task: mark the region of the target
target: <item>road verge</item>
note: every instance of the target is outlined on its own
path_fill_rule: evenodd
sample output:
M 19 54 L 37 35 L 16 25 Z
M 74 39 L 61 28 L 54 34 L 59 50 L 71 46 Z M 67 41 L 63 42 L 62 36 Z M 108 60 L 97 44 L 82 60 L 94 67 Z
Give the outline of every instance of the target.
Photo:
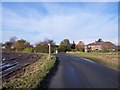
M 96 53 L 92 52 L 94 53 L 90 52 L 91 53 L 85 52 L 69 52 L 68 54 L 74 55 L 80 57 L 92 60 L 93 61 L 100 63 L 104 65 L 113 69 L 118 70 L 120 69 L 120 63 L 118 61 L 119 57 L 118 53 L 112 54 L 108 53 L 104 53 L 94 52 Z

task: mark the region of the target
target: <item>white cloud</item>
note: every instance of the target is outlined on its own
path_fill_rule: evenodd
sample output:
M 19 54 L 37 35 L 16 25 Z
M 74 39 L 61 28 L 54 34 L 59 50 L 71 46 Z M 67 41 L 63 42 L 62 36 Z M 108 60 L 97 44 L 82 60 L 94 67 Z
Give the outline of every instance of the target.
M 65 13 L 66 11 L 65 7 L 62 7 L 58 5 L 49 6 L 49 5 L 44 4 L 44 6 L 47 10 L 49 14 L 46 16 L 44 16 L 41 12 L 31 8 L 23 8 L 26 12 L 28 15 L 28 17 L 25 17 L 18 14 L 11 10 L 4 8 L 3 24 L 3 32 L 5 32 L 3 35 L 8 34 L 9 34 L 9 38 L 11 36 L 17 35 L 19 36 L 20 36 L 20 34 L 25 38 L 26 38 L 33 43 L 43 39 L 45 38 L 49 38 L 54 39 L 57 43 L 61 42 L 58 40 L 62 40 L 65 38 L 69 38 L 71 41 L 74 40 L 77 42 L 80 40 L 83 40 L 86 44 L 95 40 L 101 37 L 102 38 L 108 39 L 114 41 L 115 43 L 115 41 L 111 39 L 116 37 L 110 37 L 109 35 L 113 34 L 115 33 L 116 35 L 117 29 L 116 18 L 112 20 L 109 19 L 113 18 L 113 15 L 103 15 L 100 13 L 91 13 L 87 11 L 81 10 L 83 9 L 73 8 L 69 9 L 68 14 Z M 7 32 L 6 31 L 9 27 L 10 31 L 8 30 L 10 32 Z M 31 34 L 35 32 L 38 33 L 35 35 Z M 104 9 L 99 9 L 99 12 L 102 12 L 100 11 Z M 6 38 L 6 36 L 2 36 L 5 38 Z M 56 10 L 60 10 L 59 12 Z M 22 30 L 20 31 L 19 31 L 16 30 Z M 114 29 L 116 30 L 113 30 Z M 30 34 L 32 35 L 29 35 Z

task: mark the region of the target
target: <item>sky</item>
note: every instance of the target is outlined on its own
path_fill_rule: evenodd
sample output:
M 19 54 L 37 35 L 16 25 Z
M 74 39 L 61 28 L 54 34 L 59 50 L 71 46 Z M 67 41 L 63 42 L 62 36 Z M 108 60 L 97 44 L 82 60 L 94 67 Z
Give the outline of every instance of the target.
M 116 2 L 2 2 L 2 42 L 8 41 L 12 36 L 16 36 L 19 39 L 23 38 L 24 39 L 28 41 L 32 44 L 34 44 L 38 42 L 48 38 L 53 40 L 58 44 L 64 39 L 69 39 L 71 43 L 74 41 L 77 43 L 80 41 L 82 41 L 86 44 L 93 42 L 99 38 L 102 38 L 104 42 L 105 41 L 110 41 L 117 45 L 118 43 L 118 3 Z
M 119 0 L 0 0 L 3 2 L 119 2 Z

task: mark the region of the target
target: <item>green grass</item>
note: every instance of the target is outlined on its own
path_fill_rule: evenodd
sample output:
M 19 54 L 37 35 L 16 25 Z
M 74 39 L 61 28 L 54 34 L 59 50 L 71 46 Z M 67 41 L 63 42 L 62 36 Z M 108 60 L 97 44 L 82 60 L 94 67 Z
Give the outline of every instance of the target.
M 32 88 L 30 89 L 34 88 L 38 88 L 37 87 L 40 83 L 45 77 L 49 72 L 50 70 L 54 65 L 56 61 L 56 57 L 54 56 L 53 55 L 51 59 L 49 59 L 47 54 L 44 54 L 42 58 L 39 59 L 39 60 L 32 64 L 24 68 L 24 72 L 21 73 L 23 74 L 19 76 L 15 76 L 9 79 L 9 81 L 5 82 L 4 82 L 2 86 L 6 88 Z
M 91 60 L 102 64 L 109 67 L 117 70 L 120 69 L 120 63 L 117 61 L 111 59 L 113 58 L 105 58 L 108 57 L 116 57 L 117 59 L 119 52 L 110 52 L 106 53 L 98 52 L 89 52 L 91 53 L 85 52 L 69 52 L 69 54 L 70 54 L 84 58 L 90 59 Z

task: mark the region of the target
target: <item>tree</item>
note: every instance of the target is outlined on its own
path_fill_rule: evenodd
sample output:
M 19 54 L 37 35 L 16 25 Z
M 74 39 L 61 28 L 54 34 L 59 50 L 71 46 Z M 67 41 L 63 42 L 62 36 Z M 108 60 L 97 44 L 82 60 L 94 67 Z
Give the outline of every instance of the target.
M 29 47 L 30 47 L 30 43 L 23 39 L 19 40 L 18 40 L 14 43 L 13 47 L 14 47 L 16 51 L 21 51 L 26 48 Z
M 28 47 L 22 50 L 24 52 L 34 52 L 34 49 L 32 48 L 28 48 Z
M 97 42 L 103 42 L 103 41 L 100 37 Z
M 9 41 L 13 44 L 16 42 L 17 37 L 13 36 L 14 37 L 11 37 Z
M 75 46 L 77 47 L 75 47 L 77 51 L 84 51 L 85 50 L 85 46 L 83 42 L 82 41 L 78 41 L 80 42 Z
M 61 41 L 59 48 L 59 51 L 66 52 L 66 51 L 70 51 L 71 50 L 71 46 L 69 40 L 67 39 L 63 39 L 65 40 Z
M 46 46 L 47 45 L 50 43 L 51 47 L 51 52 L 53 53 L 56 46 L 55 42 L 53 40 L 49 39 L 45 39 L 43 42 Z
M 37 52 L 44 53 L 48 53 L 48 46 L 49 45 L 40 43 L 36 45 L 35 50 Z
M 31 46 L 29 42 L 27 40 L 24 44 L 24 48 L 30 48 Z
M 47 53 L 48 53 L 49 48 L 48 50 L 48 45 L 50 42 L 51 46 L 51 51 L 53 54 L 54 50 L 55 46 L 56 46 L 54 41 L 49 39 L 45 39 L 45 40 L 38 43 L 37 43 L 35 48 L 36 52 Z
M 15 50 L 18 51 L 22 51 L 23 49 L 23 47 L 19 40 L 15 42 L 14 45 L 13 45 Z
M 73 43 L 71 45 L 71 49 L 75 49 L 76 44 L 75 44 L 74 40 Z
M 0 48 L 4 47 L 3 46 L 3 43 L 0 43 Z
M 10 51 L 12 45 L 11 42 L 7 42 L 9 41 L 5 42 L 5 44 L 4 45 L 6 50 L 9 51 Z

